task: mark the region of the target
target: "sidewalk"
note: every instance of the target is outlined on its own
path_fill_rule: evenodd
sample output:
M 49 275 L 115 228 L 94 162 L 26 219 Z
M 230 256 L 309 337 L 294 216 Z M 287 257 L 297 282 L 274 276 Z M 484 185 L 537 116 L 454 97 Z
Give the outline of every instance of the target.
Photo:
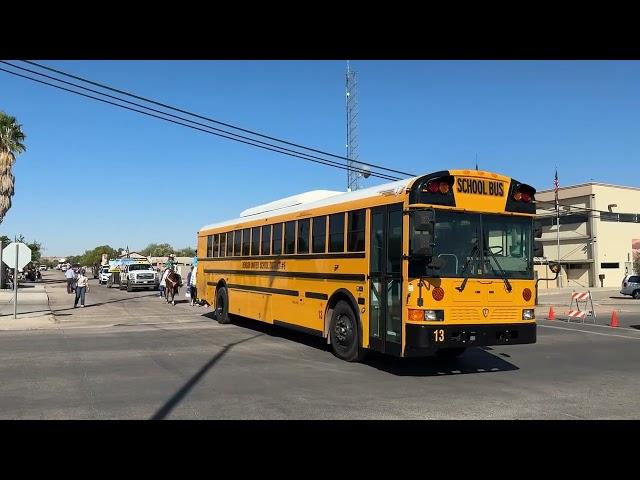
M 14 290 L 0 290 L 0 330 L 26 330 L 50 327 L 54 325 L 55 319 L 51 311 L 49 304 L 49 298 L 44 283 L 24 283 L 19 286 L 18 291 L 18 299 L 17 318 L 13 319 L 14 309 Z

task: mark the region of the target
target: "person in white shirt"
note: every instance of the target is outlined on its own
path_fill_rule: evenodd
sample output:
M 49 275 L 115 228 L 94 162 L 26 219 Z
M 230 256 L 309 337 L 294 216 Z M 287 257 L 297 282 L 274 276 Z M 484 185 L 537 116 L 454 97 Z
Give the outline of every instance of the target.
M 164 295 L 165 297 L 166 283 L 166 279 L 170 272 L 170 268 L 166 268 L 161 278 L 160 285 L 160 295 L 161 299 Z
M 72 267 L 70 265 L 69 268 L 66 270 L 65 275 L 67 283 L 67 293 L 69 294 L 73 293 L 73 287 L 76 280 L 76 274 Z
M 75 300 L 74 305 L 75 309 L 78 305 L 78 300 L 82 304 L 80 305 L 83 309 L 85 306 L 85 295 L 88 290 L 88 277 L 85 276 L 85 271 L 81 270 L 78 275 L 77 279 Z
M 191 306 L 194 306 L 196 304 L 197 294 L 196 281 L 197 273 L 197 269 L 194 269 L 194 267 L 191 267 L 191 271 L 189 275 L 189 284 L 190 292 Z

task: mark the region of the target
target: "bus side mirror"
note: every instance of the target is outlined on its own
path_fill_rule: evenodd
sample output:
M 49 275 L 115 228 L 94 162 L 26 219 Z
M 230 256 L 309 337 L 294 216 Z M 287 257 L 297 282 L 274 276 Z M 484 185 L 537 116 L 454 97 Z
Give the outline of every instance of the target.
M 549 265 L 549 269 L 555 274 L 559 273 L 561 268 L 559 263 L 557 262 L 551 262 L 550 260 Z
M 541 238 L 542 236 L 542 226 L 537 225 L 535 226 L 534 227 L 534 238 Z
M 534 240 L 533 256 L 536 257 L 544 257 L 543 246 L 541 243 Z

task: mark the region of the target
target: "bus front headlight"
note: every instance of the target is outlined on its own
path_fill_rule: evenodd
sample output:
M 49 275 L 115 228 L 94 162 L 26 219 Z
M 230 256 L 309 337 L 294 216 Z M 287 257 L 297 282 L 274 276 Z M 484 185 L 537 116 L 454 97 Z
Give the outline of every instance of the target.
M 444 311 L 442 310 L 425 310 L 424 313 L 424 320 L 427 321 L 443 321 L 444 319 Z
M 522 316 L 522 320 L 533 320 L 535 317 L 535 311 L 532 309 L 523 309 Z

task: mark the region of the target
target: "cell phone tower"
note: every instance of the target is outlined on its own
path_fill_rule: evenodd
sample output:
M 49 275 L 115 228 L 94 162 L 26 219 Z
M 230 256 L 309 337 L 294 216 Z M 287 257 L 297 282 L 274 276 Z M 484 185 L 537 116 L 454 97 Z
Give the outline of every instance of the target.
M 346 129 L 346 157 L 348 158 L 347 165 L 347 191 L 359 190 L 360 186 L 360 177 L 368 178 L 370 172 L 358 163 L 358 154 L 357 117 L 358 113 L 357 92 L 357 75 L 355 71 L 350 69 L 350 64 L 347 60 L 346 83 L 346 118 L 347 122 Z

